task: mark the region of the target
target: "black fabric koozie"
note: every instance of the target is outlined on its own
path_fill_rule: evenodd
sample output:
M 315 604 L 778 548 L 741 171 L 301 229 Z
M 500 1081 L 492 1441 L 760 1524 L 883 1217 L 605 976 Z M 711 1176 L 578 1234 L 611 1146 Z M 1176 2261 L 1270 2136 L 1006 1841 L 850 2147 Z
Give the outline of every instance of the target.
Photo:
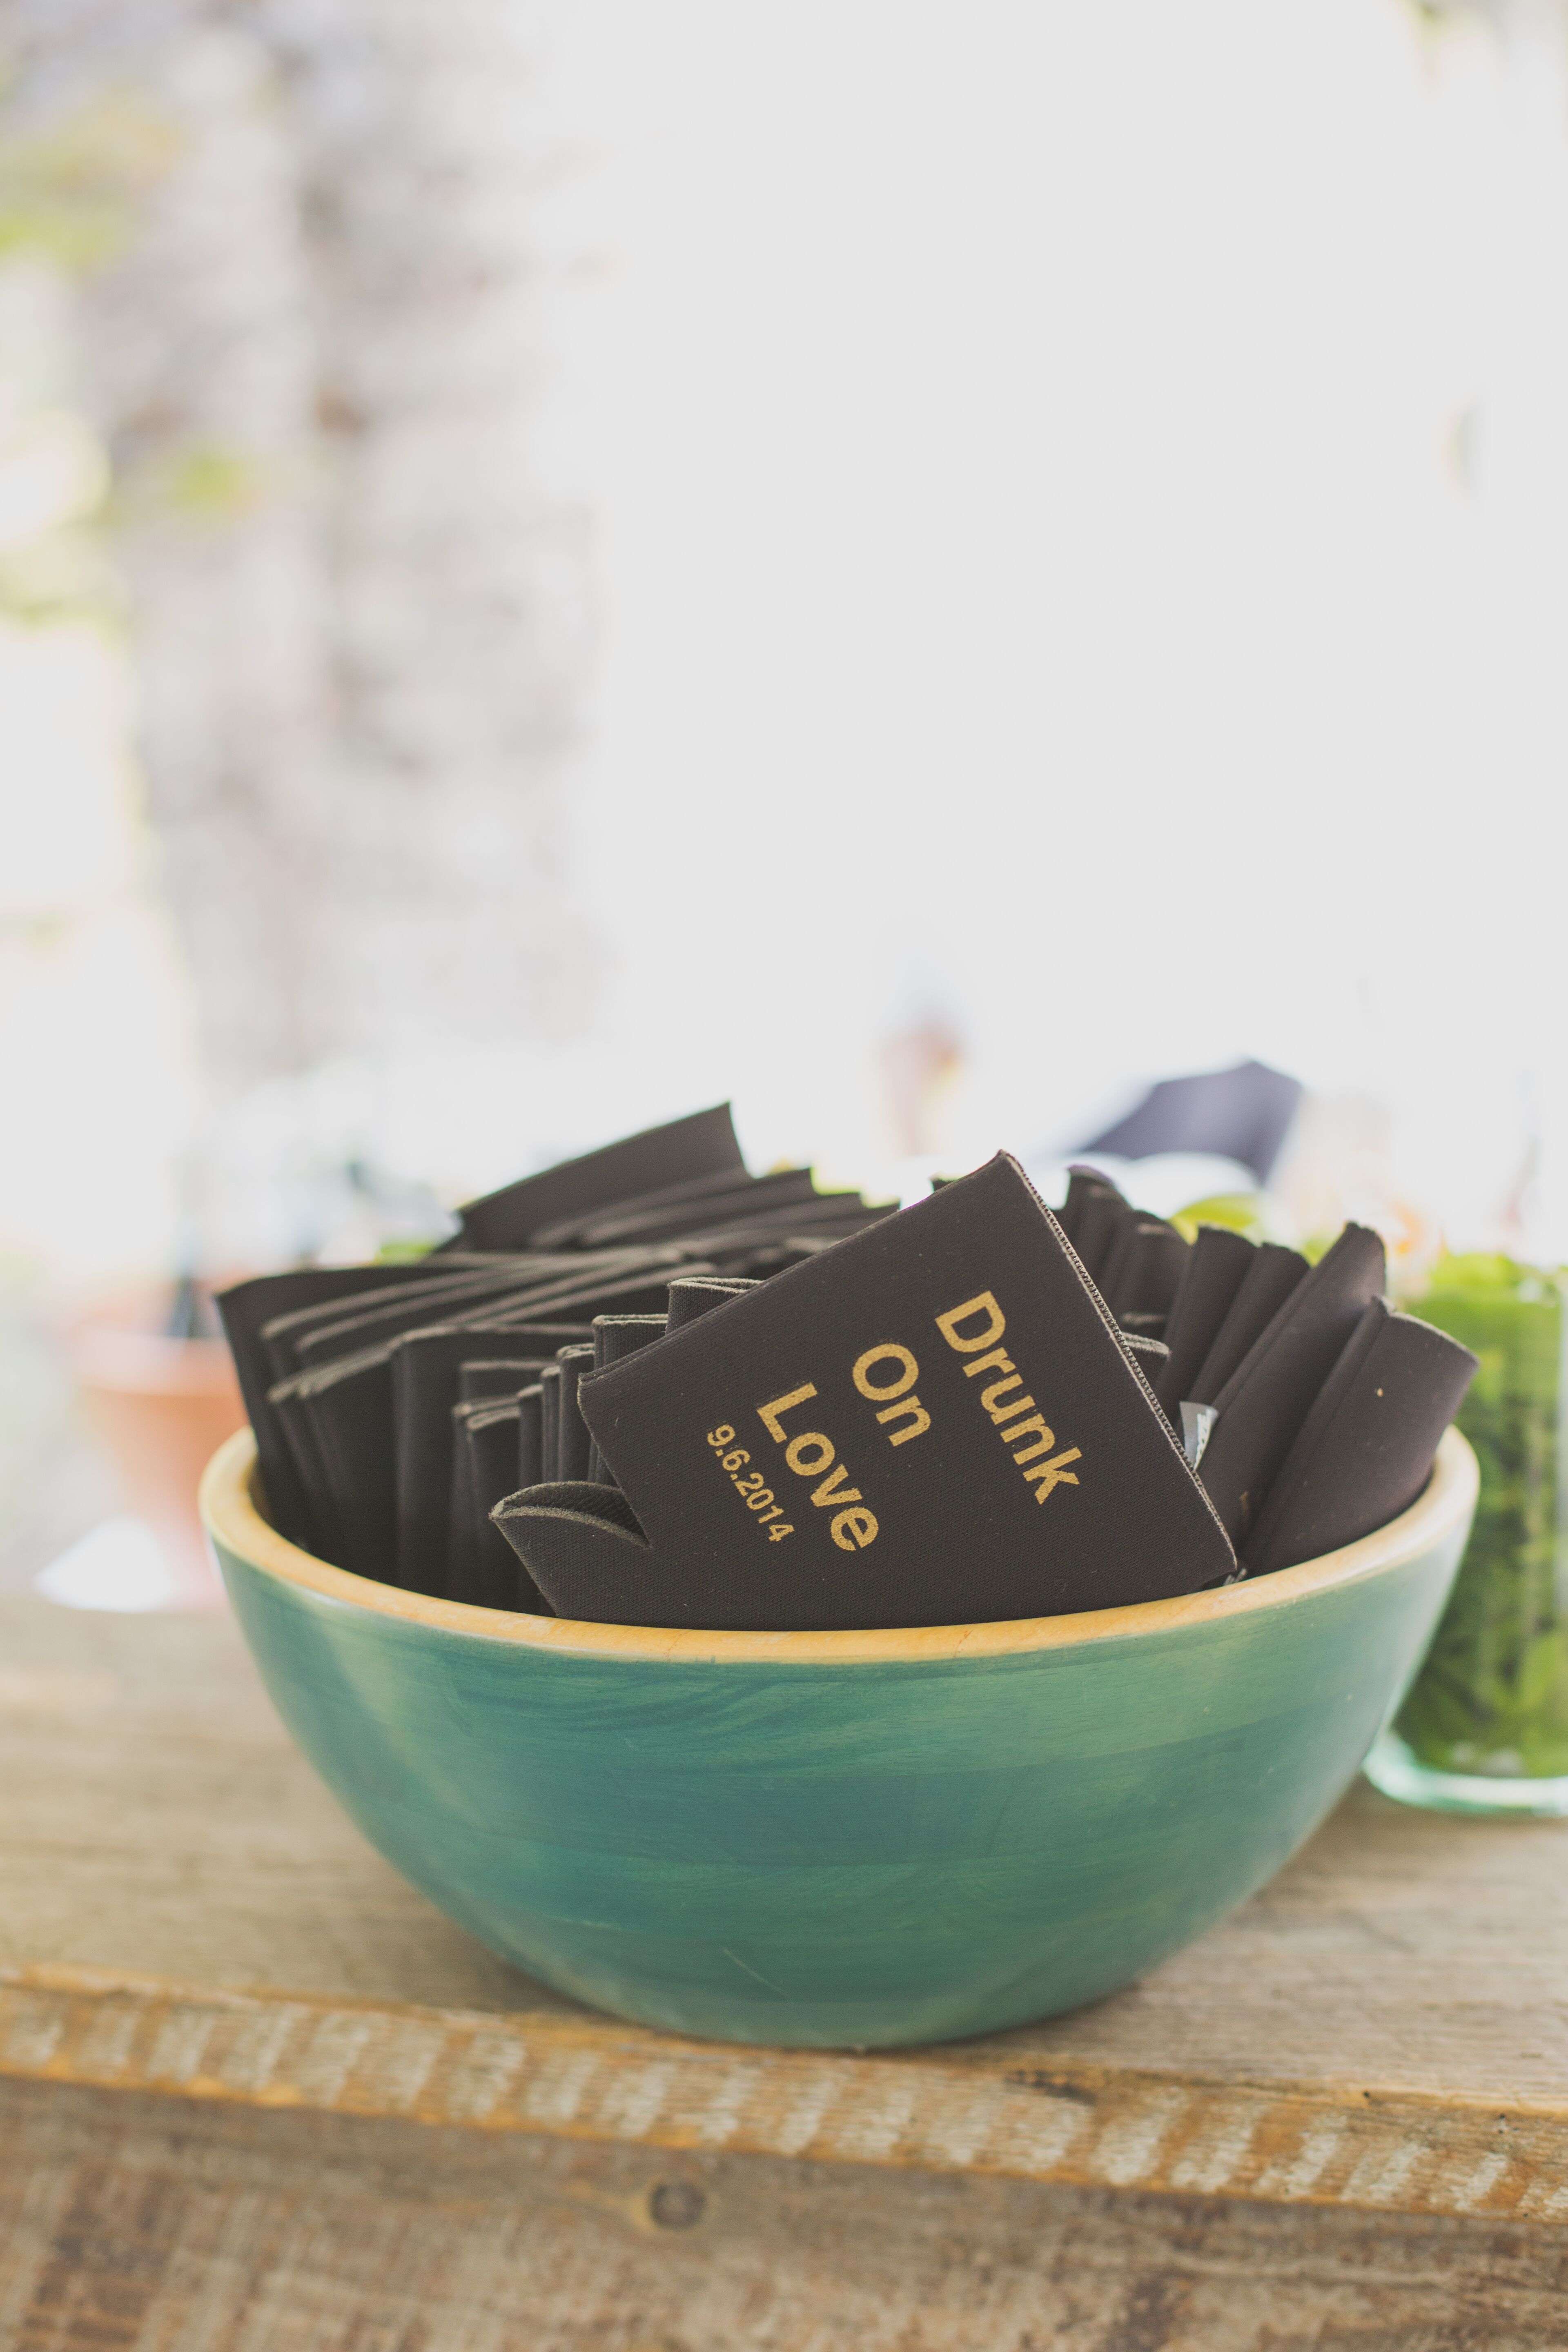
M 518 1488 L 536 1486 L 542 1480 L 542 1389 L 541 1383 L 535 1382 L 519 1391 L 517 1402 L 519 1408 L 518 1458 L 515 1476 Z
M 1219 1227 L 1203 1224 L 1198 1231 L 1183 1272 L 1181 1283 L 1170 1307 L 1163 1336 L 1170 1352 L 1169 1361 L 1154 1385 L 1162 1404 L 1174 1423 L 1183 1398 L 1195 1398 L 1194 1381 L 1255 1260 L 1255 1247 L 1242 1234 Z
M 1098 1280 L 1126 1222 L 1136 1213 L 1114 1183 L 1091 1168 L 1074 1166 L 1069 1171 L 1069 1183 L 1058 1221 L 1089 1274 Z
M 458 1370 L 457 1403 L 467 1404 L 515 1399 L 521 1382 L 542 1371 L 546 1359 L 483 1360 L 463 1363 Z
M 503 1402 L 489 1401 L 452 1409 L 456 1433 L 447 1598 L 494 1609 L 540 1611 L 541 1604 L 527 1573 L 492 1521 L 492 1509 L 511 1489 L 519 1461 L 521 1396 Z
M 637 1219 L 651 1212 L 706 1201 L 718 1201 L 738 1192 L 750 1201 L 759 1181 L 742 1169 L 729 1168 L 716 1174 L 687 1179 L 657 1191 L 639 1190 L 627 1199 L 599 1204 L 585 1212 L 574 1213 L 536 1231 L 530 1246 L 537 1250 L 590 1250 L 604 1245 L 594 1237 L 605 1228 L 613 1228 L 627 1218 Z
M 678 1277 L 669 1283 L 668 1315 L 595 1318 L 594 1328 L 596 1370 L 601 1370 L 685 1325 L 731 1297 L 760 1286 L 752 1278 L 710 1276 Z M 589 1483 L 616 1486 L 615 1477 L 595 1440 L 591 1448 L 586 1475 Z
M 1168 1360 L 1169 1349 L 1158 1336 L 1130 1330 L 1121 1326 L 1123 1343 L 1132 1356 L 1152 1388 Z
M 661 1195 L 626 1204 L 567 1225 L 552 1228 L 540 1238 L 540 1246 L 554 1246 L 563 1239 L 570 1245 L 597 1250 L 678 1239 L 689 1234 L 711 1232 L 788 1209 L 792 1216 L 821 1210 L 822 1196 L 817 1195 L 809 1169 L 757 1179 L 745 1176 L 721 1188 L 713 1184 L 676 1188 L 681 1198 Z M 840 1208 L 865 1206 L 858 1192 L 835 1196 Z
M 443 1263 L 437 1271 L 394 1290 L 382 1288 L 280 1315 L 262 1327 L 261 1340 L 277 1381 L 387 1342 L 405 1330 L 468 1316 L 549 1277 L 527 1258 Z
M 558 1362 L 545 1367 L 541 1375 L 541 1462 L 542 1481 L 550 1484 L 559 1480 L 559 1451 L 561 1368 Z
M 1443 1332 L 1374 1298 L 1366 1308 L 1303 1423 L 1272 1486 L 1246 1554 L 1248 1574 L 1265 1574 L 1339 1549 L 1384 1525 L 1413 1504 L 1428 1479 L 1437 1443 L 1463 1401 L 1479 1359 Z
M 1215 1404 L 1225 1385 L 1310 1270 L 1302 1255 L 1283 1245 L 1265 1243 L 1255 1249 L 1249 1267 L 1198 1371 L 1182 1392 L 1183 1397 L 1205 1404 Z
M 1192 1249 L 1182 1234 L 1166 1221 L 1137 1215 L 1126 1220 L 1097 1285 L 1120 1321 L 1134 1314 L 1168 1315 L 1182 1281 Z
M 546 1482 L 503 1498 L 492 1514 L 493 1525 L 517 1555 L 521 1575 L 529 1587 L 539 1591 L 535 1563 L 550 1558 L 552 1590 L 543 1612 L 588 1622 L 668 1624 L 668 1618 L 637 1616 L 637 1607 L 658 1609 L 657 1579 L 649 1576 L 650 1548 L 628 1501 L 617 1487 L 588 1482 Z
M 268 1402 L 268 1392 L 279 1377 L 261 1339 L 264 1328 L 301 1309 L 317 1308 L 375 1289 L 399 1290 L 426 1278 L 420 1264 L 391 1264 L 370 1267 L 304 1268 L 249 1278 L 218 1294 L 216 1300 L 255 1439 L 268 1512 L 274 1527 L 292 1542 L 309 1542 L 310 1506 L 281 1427 Z
M 731 1298 L 760 1286 L 755 1280 L 744 1277 L 700 1276 L 681 1276 L 672 1279 L 668 1287 L 668 1328 L 672 1331 L 682 1328 Z
M 513 1393 L 567 1342 L 586 1338 L 585 1326 L 541 1324 L 480 1330 L 441 1325 L 401 1336 L 391 1347 L 398 1580 L 407 1588 L 438 1593 L 447 1591 L 447 1500 L 452 1479 L 454 1402 L 469 1400 L 464 1387 L 464 1368 L 479 1360 L 516 1366 L 510 1386 L 498 1393 Z
M 591 1330 L 595 1370 L 601 1369 L 636 1352 L 664 1336 L 668 1319 L 665 1313 L 620 1314 L 595 1316 Z
M 559 1223 L 693 1179 L 732 1171 L 738 1180 L 745 1179 L 744 1163 L 734 1132 L 728 1103 L 619 1141 L 516 1182 L 465 1205 L 459 1212 L 461 1230 L 444 1250 L 518 1250 L 527 1247 L 535 1233 Z
M 581 1383 L 581 1407 L 629 1500 L 630 1514 L 521 1493 L 503 1506 L 500 1523 L 559 1614 L 625 1622 L 777 1630 L 960 1622 L 1108 1607 L 1192 1590 L 1234 1574 L 1235 1558 L 1214 1511 L 1098 1293 L 1016 1162 L 1005 1156 Z
M 555 1475 L 562 1480 L 581 1481 L 587 1480 L 593 1437 L 579 1406 L 579 1383 L 583 1375 L 594 1368 L 596 1351 L 594 1344 L 563 1346 L 557 1354 L 560 1375 L 556 1409 L 555 1450 Z
M 624 1314 L 595 1317 L 593 1327 L 594 1367 L 597 1370 L 617 1361 L 664 1337 L 668 1322 L 667 1314 Z M 590 1446 L 586 1477 L 590 1484 L 615 1484 L 595 1441 Z
M 1244 1557 L 1274 1479 L 1307 1415 L 1370 1301 L 1382 1292 L 1386 1269 L 1383 1242 L 1373 1231 L 1352 1223 L 1319 1263 L 1293 1289 L 1271 1322 L 1214 1401 L 1217 1417 L 1201 1462 L 1201 1477 L 1231 1538 Z

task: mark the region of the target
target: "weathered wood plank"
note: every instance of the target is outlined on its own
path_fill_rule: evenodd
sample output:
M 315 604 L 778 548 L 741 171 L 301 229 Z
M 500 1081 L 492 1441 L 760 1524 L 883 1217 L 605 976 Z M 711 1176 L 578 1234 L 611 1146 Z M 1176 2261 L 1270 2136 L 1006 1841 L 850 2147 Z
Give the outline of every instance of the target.
M 0 2342 L 32 2352 L 1538 2352 L 1568 2342 L 1568 2232 L 1100 2191 L 710 2153 L 652 2160 L 638 2149 L 228 2107 L 206 2110 L 195 2137 L 186 2105 L 172 2100 L 0 2083 Z
M 862 2056 L 740 2051 L 676 2041 L 595 2017 L 545 1991 L 447 1926 L 369 1852 L 286 1741 L 226 1620 L 79 1618 L 25 1601 L 0 1607 L 0 2072 L 214 2103 L 268 2104 L 470 2129 L 1212 2195 L 1548 2221 L 1568 2214 L 1568 1831 L 1550 1824 L 1493 1825 L 1406 1813 L 1362 1790 L 1289 1871 L 1226 1925 L 1121 1996 L 1067 2020 L 942 2051 Z
M 222 2102 L 673 2148 L 741 2151 L 924 2170 L 958 2170 L 1085 2185 L 1549 2221 L 1568 2221 L 1568 2105 L 1503 2108 L 1414 2096 L 1061 2063 L 1041 2068 L 989 2043 L 870 2056 L 753 2050 L 689 2042 L 583 2015 L 503 2016 L 195 1990 L 68 1970 L 40 1970 L 0 1984 L 0 2070 L 12 2076 Z

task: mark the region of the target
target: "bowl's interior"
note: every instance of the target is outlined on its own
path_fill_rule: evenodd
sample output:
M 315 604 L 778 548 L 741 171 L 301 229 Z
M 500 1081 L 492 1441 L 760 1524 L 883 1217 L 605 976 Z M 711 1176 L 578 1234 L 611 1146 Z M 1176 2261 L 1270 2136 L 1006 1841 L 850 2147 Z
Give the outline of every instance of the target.
M 988 1623 L 816 1633 L 745 1633 L 612 1625 L 508 1613 L 435 1598 L 357 1576 L 314 1558 L 277 1533 L 258 1505 L 255 1443 L 247 1429 L 228 1439 L 210 1462 L 200 1490 L 203 1517 L 216 1542 L 258 1570 L 331 1601 L 464 1634 L 584 1655 L 814 1664 L 931 1661 L 960 1656 L 998 1656 L 1156 1633 L 1289 1604 L 1314 1592 L 1386 1571 L 1410 1561 L 1472 1513 L 1479 1485 L 1475 1455 L 1461 1433 L 1450 1427 L 1440 1444 L 1431 1479 L 1414 1505 L 1389 1524 L 1341 1550 L 1249 1582 L 1117 1609 Z

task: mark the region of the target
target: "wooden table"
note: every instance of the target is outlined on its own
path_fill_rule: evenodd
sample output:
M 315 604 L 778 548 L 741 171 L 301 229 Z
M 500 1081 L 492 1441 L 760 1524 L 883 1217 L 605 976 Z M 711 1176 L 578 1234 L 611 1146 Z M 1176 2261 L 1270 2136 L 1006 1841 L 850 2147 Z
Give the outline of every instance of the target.
M 1360 1787 L 1296 1864 L 1231 1921 L 1130 1991 L 1071 2017 L 979 2042 L 891 2055 L 786 2053 L 679 2042 L 582 2011 L 502 1964 L 437 1916 L 367 1849 L 281 1733 L 227 1618 L 80 1616 L 19 1600 L 0 1603 L 0 2345 L 37 2352 L 1510 2352 L 1568 2346 L 1568 1825 L 1478 1823 L 1405 1811 Z

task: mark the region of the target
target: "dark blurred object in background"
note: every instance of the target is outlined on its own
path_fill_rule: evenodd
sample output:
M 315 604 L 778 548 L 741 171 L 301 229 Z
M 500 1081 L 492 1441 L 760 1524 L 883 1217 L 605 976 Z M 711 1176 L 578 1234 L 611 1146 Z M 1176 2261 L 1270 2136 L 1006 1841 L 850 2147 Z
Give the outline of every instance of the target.
M 1230 1069 L 1159 1081 L 1130 1114 L 1079 1149 L 1133 1160 L 1173 1152 L 1226 1157 L 1251 1170 L 1260 1184 L 1267 1183 L 1304 1089 L 1299 1081 L 1254 1060 Z

